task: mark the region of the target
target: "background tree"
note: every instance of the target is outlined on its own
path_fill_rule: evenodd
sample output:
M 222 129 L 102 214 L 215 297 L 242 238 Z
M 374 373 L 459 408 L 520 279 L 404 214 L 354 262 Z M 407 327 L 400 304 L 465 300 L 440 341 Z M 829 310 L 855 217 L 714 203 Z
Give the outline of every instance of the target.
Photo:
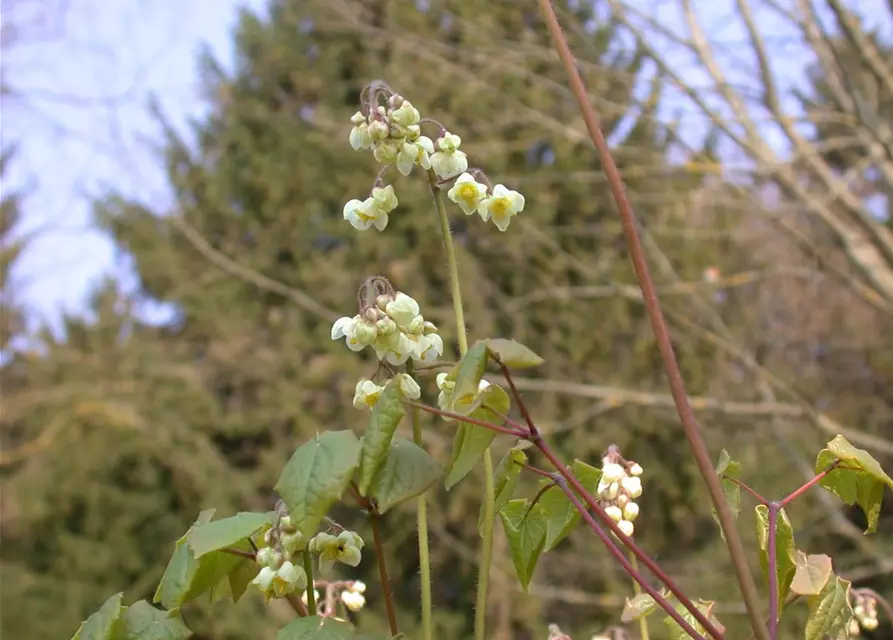
M 535 375 L 518 381 L 539 421 L 564 456 L 596 461 L 611 442 L 646 468 L 642 524 L 636 528 L 643 545 L 698 595 L 718 598 L 729 628 L 741 612 L 721 564 L 722 547 L 669 402 L 653 338 L 623 249 L 622 234 L 582 125 L 532 0 L 406 3 L 278 0 L 265 16 L 241 15 L 234 74 L 205 55 L 202 64 L 210 113 L 182 137 L 164 122 L 160 148 L 176 200 L 171 210 L 155 210 L 112 193 L 96 207 L 100 221 L 135 266 L 141 288 L 132 300 L 108 284 L 97 291 L 90 321 L 67 320 L 64 339 L 43 336 L 44 355 L 18 364 L 18 383 L 0 418 L 13 446 L 41 440 L 47 446 L 5 466 L 5 487 L 17 514 L 3 530 L 2 568 L 17 588 L 3 590 L 3 632 L 39 638 L 63 636 L 109 594 L 124 587 L 128 599 L 149 597 L 174 544 L 200 509 L 215 504 L 221 512 L 272 507 L 272 486 L 298 441 L 325 427 L 363 428 L 367 416 L 349 406 L 356 380 L 376 367 L 329 341 L 332 320 L 353 312 L 356 288 L 374 268 L 417 299 L 448 340 L 455 336 L 437 223 L 424 180 L 396 179 L 400 203 L 383 235 L 357 234 L 341 217 L 342 204 L 371 187 L 371 161 L 347 146 L 347 131 L 363 85 L 379 77 L 461 137 L 465 148 L 495 182 L 510 184 L 527 195 L 527 208 L 505 234 L 483 233 L 481 220 L 453 214 L 471 337 L 510 336 L 533 345 L 548 361 Z M 695 407 L 709 411 L 710 442 L 729 448 L 777 494 L 796 485 L 802 469 L 766 449 L 785 445 L 798 463 L 827 439 L 829 417 L 816 413 L 814 389 L 795 389 L 806 364 L 763 352 L 767 334 L 785 324 L 770 275 L 795 264 L 778 261 L 782 251 L 747 215 L 758 199 L 715 175 L 720 159 L 713 141 L 694 149 L 660 115 L 669 77 L 642 43 L 623 35 L 619 13 L 558 2 L 565 27 L 611 138 L 648 242 Z M 513 591 L 507 555 L 497 553 L 491 610 L 498 638 L 543 637 L 546 623 L 554 621 L 582 636 L 613 620 L 632 586 L 583 531 L 566 541 L 540 568 L 529 597 Z M 438 636 L 467 636 L 475 583 L 479 486 L 473 476 L 448 493 L 436 492 L 431 509 Z M 403 629 L 412 637 L 418 592 L 412 511 L 397 511 L 385 522 Z M 271 637 L 276 625 L 256 597 L 242 603 L 238 617 L 220 617 L 209 607 L 189 607 L 186 617 L 201 638 Z M 883 558 L 885 551 L 817 532 L 810 540 L 851 568 Z M 147 299 L 170 308 L 173 319 L 158 328 L 135 319 L 132 306 Z M 425 424 L 426 444 L 436 456 L 447 455 L 454 427 L 433 421 Z M 794 517 L 819 524 L 839 514 L 809 502 Z M 382 606 L 371 590 L 363 627 L 383 628 Z M 865 439 L 889 446 L 878 422 L 867 425 Z M 374 561 L 366 559 L 356 575 L 374 584 Z M 834 536 L 858 531 L 845 517 Z M 347 508 L 337 516 L 362 531 Z

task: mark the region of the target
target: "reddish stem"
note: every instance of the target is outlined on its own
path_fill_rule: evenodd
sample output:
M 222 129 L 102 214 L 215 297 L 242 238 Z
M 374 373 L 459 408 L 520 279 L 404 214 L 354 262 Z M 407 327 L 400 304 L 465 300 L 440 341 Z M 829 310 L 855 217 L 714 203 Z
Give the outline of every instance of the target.
M 743 489 L 756 499 L 760 504 L 768 506 L 770 504 L 766 499 L 753 489 L 743 482 L 739 480 L 726 475 L 722 475 L 723 479 L 727 480 L 732 482 L 742 489 Z
M 554 477 L 555 483 L 564 491 L 568 498 L 586 522 L 607 548 L 610 554 L 622 565 L 624 569 L 684 631 L 697 640 L 705 640 L 703 636 L 652 586 L 648 582 L 626 557 L 622 551 L 596 521 L 570 488 L 564 477 Z M 705 628 L 711 627 L 708 620 Z M 721 634 L 714 636 L 721 639 Z
M 255 553 L 238 549 L 230 548 L 225 548 L 220 551 L 233 555 L 242 557 L 248 559 L 254 560 L 256 557 Z
M 813 478 L 797 489 L 780 501 L 780 506 L 785 507 L 791 502 L 799 497 L 810 488 L 819 482 L 831 472 L 839 467 L 841 461 L 837 460 L 829 468 L 819 473 Z
M 512 428 L 500 426 L 498 425 L 457 413 L 445 411 L 420 403 L 409 401 L 404 401 L 404 405 L 417 408 L 430 413 L 444 417 L 451 418 L 459 422 L 476 425 L 519 438 L 523 438 L 527 439 L 530 436 L 525 428 L 517 422 L 507 419 L 507 423 L 511 424 Z

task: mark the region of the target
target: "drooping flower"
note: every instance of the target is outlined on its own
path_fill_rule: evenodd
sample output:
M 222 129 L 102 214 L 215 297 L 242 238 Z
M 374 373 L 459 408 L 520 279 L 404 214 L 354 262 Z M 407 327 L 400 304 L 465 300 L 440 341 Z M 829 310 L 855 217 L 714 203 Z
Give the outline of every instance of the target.
M 442 137 L 437 140 L 437 150 L 431 157 L 431 166 L 440 179 L 446 180 L 465 172 L 468 167 L 468 162 L 466 154 L 462 151 L 458 149 L 461 143 L 461 138 L 454 134 L 448 132 Z
M 478 208 L 478 213 L 485 222 L 491 220 L 498 229 L 504 232 L 508 227 L 512 218 L 523 210 L 525 203 L 524 196 L 516 191 L 507 189 L 504 185 L 498 184 L 493 189 L 492 195 L 482 200 Z
M 449 199 L 458 205 L 463 212 L 467 215 L 471 215 L 476 212 L 487 193 L 487 188 L 484 184 L 478 183 L 470 173 L 462 173 L 457 179 L 447 194 Z
M 353 405 L 359 409 L 371 409 L 376 403 L 384 387 L 378 385 L 368 379 L 363 378 L 357 383 L 353 400 Z
M 313 538 L 308 546 L 309 551 L 319 554 L 319 569 L 322 574 L 328 573 L 336 561 L 355 567 L 359 564 L 364 543 L 361 537 L 353 531 L 343 531 L 336 536 L 326 533 L 319 533 Z
M 352 199 L 345 204 L 343 211 L 343 217 L 355 228 L 359 230 L 364 230 L 368 229 L 374 225 L 379 231 L 384 230 L 388 222 L 388 214 L 377 207 L 374 199 L 370 197 L 363 201 L 356 199 Z

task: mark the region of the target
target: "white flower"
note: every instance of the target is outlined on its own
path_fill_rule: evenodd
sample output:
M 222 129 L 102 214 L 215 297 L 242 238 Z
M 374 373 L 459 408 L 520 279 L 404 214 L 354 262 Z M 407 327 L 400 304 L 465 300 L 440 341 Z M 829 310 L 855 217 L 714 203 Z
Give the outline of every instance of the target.
M 276 576 L 276 570 L 268 566 L 264 566 L 252 581 L 262 592 L 267 593 L 271 588 L 273 580 Z
M 381 188 L 377 187 L 373 188 L 372 193 L 372 199 L 375 206 L 378 210 L 386 214 L 394 210 L 399 204 L 395 194 L 394 188 L 391 184 Z
M 629 475 L 634 476 L 641 476 L 643 473 L 643 468 L 637 463 L 633 463 L 629 469 Z
M 449 179 L 466 171 L 468 167 L 468 163 L 466 154 L 458 149 L 461 143 L 461 137 L 447 132 L 444 136 L 437 140 L 438 151 L 431 156 L 431 165 L 438 177 L 444 180 Z
M 408 100 L 404 100 L 398 108 L 392 110 L 389 115 L 391 120 L 400 126 L 407 127 L 417 125 L 420 120 L 420 113 Z
M 642 493 L 642 484 L 639 477 L 628 477 L 621 480 L 621 485 L 625 493 L 632 499 L 638 498 Z
M 634 522 L 639 514 L 639 507 L 637 503 L 630 501 L 623 509 L 623 519 Z
M 472 175 L 468 173 L 462 173 L 457 179 L 447 194 L 450 200 L 457 204 L 466 215 L 471 215 L 476 212 L 487 193 L 487 187 L 480 183 L 478 183 Z
M 430 139 L 424 136 L 420 136 L 414 142 L 404 141 L 396 158 L 397 169 L 402 175 L 407 176 L 411 173 L 413 167 L 417 164 L 424 170 L 431 168 L 431 159 L 430 154 L 433 153 L 433 144 Z
M 427 363 L 433 362 L 442 355 L 444 346 L 442 338 L 437 333 L 426 335 L 422 335 L 417 342 L 417 350 L 414 359 L 420 362 Z
M 622 510 L 618 507 L 614 505 L 611 505 L 605 508 L 606 514 L 613 520 L 616 522 L 620 522 L 623 518 L 623 514 Z
M 369 131 L 369 127 L 365 117 L 358 111 L 351 119 L 354 125 L 350 132 L 349 139 L 350 145 L 354 150 L 367 149 L 372 146 L 373 141 Z
M 498 184 L 493 189 L 492 195 L 484 199 L 479 205 L 478 212 L 484 221 L 492 220 L 494 224 L 499 230 L 504 232 L 509 225 L 511 218 L 523 210 L 525 203 L 524 197 L 516 191 L 507 189 L 504 185 Z
M 344 317 L 337 320 L 333 325 L 331 332 L 331 339 L 336 340 L 345 337 L 348 348 L 354 351 L 360 351 L 366 346 L 373 343 L 377 337 L 377 332 L 374 326 L 367 323 L 358 314 L 352 318 Z
M 371 380 L 363 378 L 357 383 L 353 400 L 353 405 L 359 409 L 368 409 L 374 407 L 380 395 L 384 388 L 376 384 Z
M 625 535 L 629 537 L 633 535 L 634 531 L 634 527 L 633 523 L 627 520 L 622 520 L 617 523 L 619 528 Z
M 420 398 L 421 394 L 421 390 L 417 382 L 409 375 L 404 373 L 397 376 L 396 379 L 399 385 L 400 391 L 404 397 L 414 400 Z
M 385 310 L 389 317 L 401 327 L 408 327 L 420 313 L 419 303 L 409 296 L 402 292 L 397 292 L 393 300 L 386 305 Z
M 608 484 L 619 481 L 625 477 L 626 477 L 626 473 L 621 465 L 611 462 L 607 462 L 603 464 L 601 480 L 605 483 Z
M 603 478 L 598 485 L 597 493 L 601 499 L 608 500 L 613 500 L 618 497 L 620 490 L 620 484 L 617 482 L 605 482 Z
M 382 361 L 386 361 L 395 366 L 403 365 L 412 355 L 415 349 L 414 343 L 404 334 L 400 331 L 384 336 L 379 336 L 372 345 L 376 352 L 378 358 Z
M 343 217 L 355 228 L 359 230 L 365 230 L 374 225 L 380 232 L 386 228 L 388 221 L 388 213 L 378 208 L 375 203 L 374 199 L 370 197 L 363 201 L 357 199 L 353 199 L 346 203 L 343 210 Z
M 365 597 L 360 593 L 350 590 L 345 590 L 341 592 L 340 598 L 344 605 L 350 610 L 356 612 L 362 609 L 365 604 Z
M 307 586 L 307 575 L 303 568 L 295 565 L 289 561 L 285 561 L 278 570 L 273 582 L 274 593 L 278 598 L 298 590 L 304 590 Z

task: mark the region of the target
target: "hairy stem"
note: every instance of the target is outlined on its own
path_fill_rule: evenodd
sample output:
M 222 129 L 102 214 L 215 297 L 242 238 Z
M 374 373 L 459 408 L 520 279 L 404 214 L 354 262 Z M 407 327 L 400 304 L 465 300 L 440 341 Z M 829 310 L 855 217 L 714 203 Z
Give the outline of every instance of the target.
M 417 500 L 417 520 L 418 542 L 421 586 L 421 602 L 422 636 L 423 640 L 433 640 L 433 627 L 431 577 L 426 498 L 424 492 Z M 411 407 L 411 417 L 413 440 L 417 446 L 422 447 L 422 436 L 419 411 L 418 407 Z M 407 364 L 407 372 L 413 374 L 413 365 L 411 359 Z
M 315 615 L 316 613 L 316 603 L 314 589 L 312 555 L 307 549 L 302 552 L 304 569 L 307 576 L 307 587 L 306 591 L 307 595 L 307 602 L 308 610 Z
M 483 455 L 484 476 L 483 523 L 482 538 L 479 563 L 479 577 L 476 598 L 475 621 L 475 640 L 486 640 L 486 624 L 490 568 L 491 564 L 495 519 L 495 485 L 493 475 L 493 464 L 491 450 L 488 446 Z M 468 349 L 468 344 L 456 254 L 444 201 L 443 191 L 439 188 L 436 174 L 429 168 L 428 173 L 429 184 L 437 211 L 447 259 L 460 356 L 464 356 Z
M 724 496 L 721 484 L 714 471 L 711 459 L 689 400 L 666 323 L 649 269 L 637 227 L 637 221 L 623 184 L 622 179 L 576 66 L 574 59 L 551 4 L 550 0 L 538 0 L 558 54 L 564 66 L 590 136 L 599 153 L 603 169 L 619 211 L 631 258 L 663 362 L 670 389 L 686 436 L 718 516 L 752 628 L 759 640 L 769 640 L 768 630 L 761 616 L 758 591 L 750 569 L 743 543 L 735 524 L 735 519 Z
M 650 640 L 649 629 L 648 630 L 647 616 L 641 616 L 639 619 L 639 627 L 641 640 Z M 639 571 L 638 562 L 631 550 L 628 550 L 628 558 L 633 569 L 638 572 Z M 641 586 L 634 578 L 633 583 L 634 593 L 638 596 L 643 593 Z
M 397 635 L 398 633 L 396 614 L 388 573 L 382 538 L 380 528 L 380 515 L 374 510 L 369 512 L 371 525 L 373 532 L 374 542 L 377 558 L 381 583 L 386 607 L 390 631 L 391 635 Z

